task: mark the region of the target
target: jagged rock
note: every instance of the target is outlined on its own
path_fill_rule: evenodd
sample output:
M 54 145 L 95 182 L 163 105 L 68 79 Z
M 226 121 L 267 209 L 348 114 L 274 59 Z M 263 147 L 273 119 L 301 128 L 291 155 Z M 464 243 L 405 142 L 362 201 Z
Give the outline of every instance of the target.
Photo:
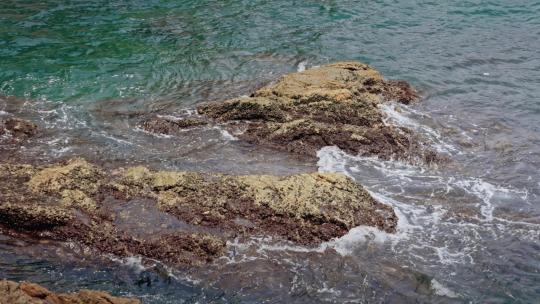
M 324 146 L 336 146 L 350 153 L 364 155 L 374 155 L 385 159 L 394 158 L 407 159 L 418 158 L 431 162 L 435 153 L 424 147 L 423 141 L 408 129 L 386 125 L 383 121 L 383 114 L 377 105 L 386 102 L 395 101 L 407 104 L 417 101 L 420 97 L 406 82 L 385 80 L 380 73 L 365 64 L 354 62 L 341 62 L 283 76 L 276 83 L 258 90 L 249 97 L 237 98 L 218 103 L 204 104 L 198 107 L 198 113 L 219 122 L 229 122 L 228 127 L 234 131 L 241 128 L 238 137 L 249 142 L 304 155 L 315 156 L 317 151 Z
M 344 175 L 329 173 L 301 174 L 281 177 L 261 175 L 237 176 L 176 171 L 154 171 L 144 167 L 123 168 L 107 171 L 82 159 L 73 159 L 64 163 L 44 167 L 0 164 L 0 227 L 9 233 L 24 233 L 33 237 L 73 241 L 100 251 L 120 256 L 139 255 L 173 264 L 201 265 L 225 253 L 226 240 L 240 236 L 265 235 L 280 237 L 297 243 L 313 245 L 344 235 L 351 228 L 358 225 L 371 225 L 388 232 L 395 232 L 397 220 L 392 208 L 374 200 L 362 187 Z M 120 205 L 122 210 L 142 205 L 144 212 L 137 214 L 113 211 Z M 125 222 L 144 223 L 146 233 L 136 233 L 136 229 Z M 160 228 L 166 224 L 162 221 L 175 222 L 170 228 Z M 152 216 L 157 216 L 160 220 L 152 223 Z
M 72 293 L 55 293 L 37 284 L 25 282 L 18 283 L 6 280 L 0 280 L 0 304 L 141 304 L 139 300 L 135 299 L 115 297 L 107 293 L 98 291 L 84 290 Z

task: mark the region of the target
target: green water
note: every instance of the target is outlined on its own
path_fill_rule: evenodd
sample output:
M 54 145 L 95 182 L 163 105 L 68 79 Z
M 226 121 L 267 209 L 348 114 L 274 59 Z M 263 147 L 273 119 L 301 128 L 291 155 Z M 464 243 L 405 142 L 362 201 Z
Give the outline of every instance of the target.
M 9 1 L 1 4 L 1 34 L 2 48 L 0 53 L 2 72 L 0 81 L 3 94 L 47 99 L 65 102 L 90 102 L 107 98 L 171 96 L 189 98 L 186 86 L 199 89 L 207 83 L 252 80 L 257 77 L 266 78 L 273 64 L 282 66 L 294 56 L 308 55 L 321 34 L 293 20 L 301 17 L 289 10 L 294 2 L 277 9 L 270 3 L 254 3 L 202 1 L 44 1 L 39 4 L 21 1 Z M 305 7 L 305 14 L 321 12 L 325 14 L 326 22 L 332 23 L 346 17 L 320 4 L 312 3 Z M 306 40 L 314 42 L 303 46 Z
M 520 1 L 311 1 L 181 1 L 177 0 L 43 1 L 3 0 L 0 4 L 0 95 L 19 97 L 19 103 L 0 100 L 0 115 L 5 112 L 33 119 L 48 132 L 21 152 L 28 159 L 52 160 L 78 155 L 107 162 L 143 163 L 168 168 L 239 173 L 287 173 L 317 169 L 285 156 L 224 139 L 216 129 L 172 139 L 156 138 L 137 131 L 131 115 L 136 111 L 157 111 L 179 115 L 197 103 L 247 94 L 281 75 L 333 61 L 356 60 L 366 62 L 392 78 L 405 79 L 421 91 L 424 99 L 421 105 L 403 111 L 418 131 L 433 139 L 454 160 L 453 172 L 433 171 L 348 157 L 331 150 L 321 154 L 319 170 L 344 171 L 395 207 L 405 225 L 398 241 L 379 243 L 361 233 L 339 243 L 351 250 L 348 255 L 267 249 L 258 242 L 251 251 L 239 245 L 222 261 L 203 269 L 175 269 L 175 279 L 160 268 L 140 270 L 131 263 L 85 262 L 76 256 L 67 262 L 28 244 L 22 247 L 2 238 L 0 245 L 0 277 L 32 280 L 63 291 L 86 287 L 139 296 L 148 303 L 263 303 L 388 303 L 416 302 L 427 303 L 535 303 L 540 296 L 540 176 L 540 2 L 530 0 Z M 471 220 L 446 215 L 446 211 L 479 209 L 484 218 Z M 432 278 L 445 288 L 429 288 Z

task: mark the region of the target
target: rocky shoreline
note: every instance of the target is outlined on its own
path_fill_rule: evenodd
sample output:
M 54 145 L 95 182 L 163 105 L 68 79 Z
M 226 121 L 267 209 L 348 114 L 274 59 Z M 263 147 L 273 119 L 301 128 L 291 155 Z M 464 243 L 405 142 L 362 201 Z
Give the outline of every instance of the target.
M 92 163 L 82 158 L 71 158 L 59 163 L 41 164 L 0 163 L 0 232 L 16 237 L 74 243 L 100 253 L 122 257 L 135 256 L 158 260 L 169 265 L 201 266 L 224 255 L 229 241 L 256 236 L 268 236 L 307 246 L 316 246 L 344 235 L 355 226 L 368 225 L 389 233 L 395 233 L 398 219 L 391 207 L 375 200 L 362 186 L 343 174 L 323 173 L 308 173 L 285 176 L 255 175 L 239 176 L 181 171 L 158 171 L 144 166 L 111 168 Z M 377 71 L 362 63 L 342 62 L 287 75 L 246 97 L 199 105 L 196 118 L 174 120 L 161 116 L 145 117 L 137 126 L 151 133 L 181 136 L 181 131 L 208 125 L 220 125 L 245 142 L 291 153 L 301 157 L 314 158 L 318 150 L 326 146 L 336 146 L 351 154 L 426 163 L 440 162 L 444 158 L 432 150 L 422 138 L 409 129 L 385 124 L 379 105 L 393 101 L 405 104 L 417 102 L 420 96 L 405 82 L 385 80 Z M 16 118 L 8 118 L 0 123 L 0 140 L 3 145 L 16 146 L 38 134 L 38 127 L 31 122 Z M 21 294 L 26 285 L 3 281 L 2 289 L 9 294 Z M 41 303 L 31 296 L 20 303 Z M 56 297 L 53 293 L 42 291 L 42 295 Z M 77 295 L 68 295 L 76 300 L 61 303 L 76 303 Z M 110 303 L 139 303 L 119 301 Z

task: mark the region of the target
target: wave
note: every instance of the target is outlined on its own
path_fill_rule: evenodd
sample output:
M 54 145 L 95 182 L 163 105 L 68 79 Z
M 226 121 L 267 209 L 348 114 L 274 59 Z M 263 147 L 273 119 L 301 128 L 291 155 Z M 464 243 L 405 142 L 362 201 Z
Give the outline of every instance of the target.
M 414 166 L 400 162 L 379 160 L 373 157 L 362 157 L 349 155 L 336 147 L 324 147 L 318 153 L 319 172 L 337 172 L 345 174 L 363 184 L 374 198 L 393 207 L 399 219 L 397 233 L 389 234 L 370 227 L 356 227 L 343 237 L 329 243 L 342 254 L 352 254 L 357 246 L 366 242 L 390 244 L 393 251 L 416 261 L 420 260 L 428 263 L 438 263 L 442 265 L 463 264 L 474 264 L 474 255 L 487 248 L 486 241 L 492 238 L 512 235 L 532 241 L 540 236 L 540 225 L 519 221 L 513 221 L 495 216 L 494 210 L 508 200 L 526 203 L 527 191 L 514 188 L 510 186 L 495 185 L 481 178 L 462 176 L 439 171 L 435 169 Z

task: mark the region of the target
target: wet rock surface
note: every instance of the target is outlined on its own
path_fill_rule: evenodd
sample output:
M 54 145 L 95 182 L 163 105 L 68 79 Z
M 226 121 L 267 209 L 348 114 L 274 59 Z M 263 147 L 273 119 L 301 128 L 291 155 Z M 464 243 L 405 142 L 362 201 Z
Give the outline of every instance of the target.
M 6 280 L 0 280 L 0 304 L 86 304 L 140 304 L 140 300 L 126 298 L 114 297 L 107 293 L 98 291 L 84 290 L 72 293 L 55 293 L 37 284 L 25 282 L 18 283 Z
M 187 129 L 192 127 L 203 126 L 207 124 L 207 122 L 201 119 L 194 119 L 190 118 L 184 119 L 178 119 L 163 117 L 156 116 L 142 121 L 139 126 L 144 130 L 148 132 L 160 134 L 169 135 L 177 133 L 182 130 Z
M 107 170 L 81 159 L 73 159 L 60 164 L 44 166 L 0 164 L 0 227 L 5 233 L 35 238 L 74 242 L 101 252 L 121 256 L 138 255 L 177 265 L 201 265 L 223 255 L 227 241 L 239 237 L 260 236 L 272 236 L 307 245 L 315 245 L 346 234 L 349 229 L 359 225 L 369 225 L 394 233 L 398 219 L 391 208 L 374 200 L 362 187 L 344 175 L 328 173 L 301 174 L 281 177 L 260 175 L 241 176 L 175 171 L 155 171 L 142 166 Z
M 13 140 L 17 140 L 29 138 L 34 136 L 38 133 L 38 129 L 37 125 L 29 121 L 23 119 L 17 118 L 8 118 L 0 121 L 0 136 L 9 135 Z
M 383 122 L 383 114 L 377 105 L 392 101 L 408 104 L 419 100 L 418 94 L 406 82 L 385 80 L 380 73 L 365 64 L 354 62 L 341 62 L 283 76 L 275 83 L 260 89 L 248 97 L 241 97 L 217 103 L 204 104 L 198 107 L 198 113 L 219 123 L 227 123 L 227 127 L 240 138 L 249 142 L 302 155 L 315 156 L 317 151 L 324 146 L 337 146 L 349 153 L 391 159 L 421 160 L 429 163 L 438 159 L 436 153 L 430 150 L 418 136 L 406 128 L 387 125 Z
M 104 253 L 109 253 L 120 256 L 139 255 L 162 260 L 167 263 L 192 265 L 205 263 L 221 253 L 225 246 L 224 240 L 205 234 L 180 231 L 153 235 L 147 238 L 141 239 L 130 233 L 129 227 L 117 227 L 114 223 L 114 214 L 109 213 L 104 203 L 107 199 L 121 201 L 124 194 L 113 189 L 109 183 L 110 179 L 103 170 L 81 159 L 75 159 L 60 165 L 45 167 L 34 167 L 27 165 L 1 165 L 0 182 L 0 225 L 10 233 L 23 233 L 27 236 L 65 241 L 74 241 L 82 245 L 88 246 Z M 161 223 L 147 223 L 151 225 L 158 225 Z
M 28 120 L 13 116 L 5 117 L 0 117 L 0 162 L 8 160 L 16 160 L 20 158 L 20 149 L 26 144 L 40 136 L 41 131 L 38 125 Z M 0 96 L 0 104 L 1 106 L 2 96 Z

